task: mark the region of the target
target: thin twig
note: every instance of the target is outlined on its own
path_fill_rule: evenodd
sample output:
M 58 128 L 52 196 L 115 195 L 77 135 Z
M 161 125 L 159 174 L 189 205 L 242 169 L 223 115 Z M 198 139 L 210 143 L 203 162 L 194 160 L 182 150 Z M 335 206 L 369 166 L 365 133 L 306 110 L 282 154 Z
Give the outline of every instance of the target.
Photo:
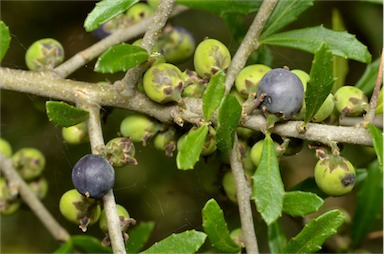
M 45 207 L 34 193 L 28 186 L 27 184 L 20 176 L 13 167 L 12 160 L 6 157 L 0 152 L 0 169 L 4 174 L 7 180 L 13 183 L 17 188 L 22 199 L 30 208 L 56 240 L 62 242 L 66 242 L 70 237 L 69 233 L 62 227 Z
M 126 253 L 126 251 L 122 233 L 120 225 L 120 220 L 116 208 L 115 198 L 112 189 L 103 197 L 103 207 L 105 211 L 106 215 L 109 236 L 111 243 L 112 248 L 114 253 Z M 98 154 L 101 147 L 104 146 L 104 140 L 103 138 L 100 120 L 100 106 L 96 104 L 90 104 L 82 106 L 89 111 L 89 115 L 88 125 L 89 131 L 88 129 L 92 153 L 94 154 Z
M 241 156 L 238 145 L 239 145 L 237 135 L 235 137 L 233 149 L 231 150 L 230 157 L 230 163 L 232 172 L 234 177 L 236 188 L 236 194 L 238 202 L 241 225 L 242 235 L 245 246 L 247 253 L 259 254 L 259 253 L 253 220 L 252 212 L 250 195 L 251 193 L 246 181 L 242 163 L 241 160 Z
M 245 65 L 247 60 L 251 53 L 259 47 L 258 39 L 269 17 L 273 11 L 278 1 L 279 0 L 264 0 L 260 7 L 260 8 L 255 17 L 242 42 L 234 56 L 228 69 L 225 84 L 226 89 L 226 93 L 229 93 L 237 76 L 240 71 Z

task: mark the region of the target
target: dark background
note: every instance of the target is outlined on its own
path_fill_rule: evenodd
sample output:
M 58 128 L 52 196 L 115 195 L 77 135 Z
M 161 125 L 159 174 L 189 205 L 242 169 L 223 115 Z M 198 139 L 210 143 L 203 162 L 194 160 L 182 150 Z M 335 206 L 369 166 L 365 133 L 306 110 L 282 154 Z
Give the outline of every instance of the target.
M 179 232 L 192 228 L 201 229 L 201 209 L 207 200 L 212 197 L 217 199 L 224 211 L 231 230 L 239 226 L 238 207 L 226 198 L 221 185 L 222 170 L 213 157 L 199 162 L 197 168 L 191 171 L 180 171 L 176 169 L 175 159 L 165 157 L 163 153 L 154 149 L 152 144 L 144 147 L 136 145 L 138 166 L 129 166 L 116 169 L 117 181 L 114 189 L 117 203 L 124 205 L 132 217 L 139 221 L 154 221 L 156 225 L 150 241 L 157 241 L 174 232 Z M 73 187 L 70 178 L 71 168 L 81 156 L 90 152 L 89 143 L 71 147 L 62 140 L 60 128 L 55 126 L 48 121 L 44 106 L 47 98 L 1 90 L 1 137 L 9 141 L 15 151 L 23 147 L 34 147 L 39 149 L 46 155 L 47 165 L 44 174 L 49 181 L 50 190 L 48 196 L 43 202 L 56 218 L 70 233 L 77 234 L 82 233 L 76 226 L 66 221 L 59 212 L 58 203 L 62 194 Z M 83 29 L 83 21 L 95 5 L 95 1 L 0 1 L 1 19 L 9 26 L 12 36 L 10 49 L 2 62 L 3 66 L 25 70 L 24 55 L 28 46 L 38 39 L 49 37 L 59 40 L 64 46 L 67 59 L 98 41 Z M 286 29 L 301 28 L 323 24 L 330 29 L 332 8 L 336 8 L 340 11 L 349 32 L 356 35 L 359 40 L 367 46 L 374 59 L 378 57 L 383 44 L 383 12 L 382 5 L 356 1 L 316 1 L 315 4 Z M 27 207 L 23 207 L 16 215 L 1 218 L 1 253 L 47 252 L 53 251 L 59 246 Z M 170 22 L 175 25 L 183 26 L 192 32 L 197 42 L 201 41 L 205 36 L 218 39 L 226 44 L 233 53 L 236 49 L 235 44 L 222 20 L 206 12 L 188 11 L 177 17 L 172 18 Z M 298 155 L 282 158 L 281 169 L 285 186 L 289 187 L 312 175 L 316 159 L 312 151 L 304 149 Z M 272 47 L 274 59 L 272 67 L 288 66 L 292 69 L 301 69 L 309 72 L 313 55 L 280 47 Z M 93 72 L 94 60 L 71 75 L 71 79 L 95 82 L 106 80 L 113 81 L 122 78 L 123 73 L 112 75 L 101 75 Z M 356 167 L 362 167 L 374 158 L 373 149 L 354 146 L 345 146 L 343 155 L 348 157 Z M 112 113 L 103 127 L 106 142 L 117 135 L 121 121 L 128 112 L 117 108 Z M 353 213 L 355 205 L 354 194 L 339 198 L 328 198 L 324 210 L 337 206 Z M 349 60 L 350 70 L 346 84 L 355 84 L 365 69 L 366 65 Z M 268 251 L 266 236 L 266 226 L 257 214 L 255 220 L 260 249 L 264 252 Z M 299 220 L 283 217 L 284 227 L 288 235 L 296 234 L 300 229 Z M 363 247 L 371 251 L 382 251 L 382 240 L 376 240 Z M 87 233 L 102 238 L 103 236 L 97 225 L 90 227 Z M 192 60 L 178 67 L 183 70 L 187 68 L 193 69 Z M 253 15 L 249 16 L 250 23 Z

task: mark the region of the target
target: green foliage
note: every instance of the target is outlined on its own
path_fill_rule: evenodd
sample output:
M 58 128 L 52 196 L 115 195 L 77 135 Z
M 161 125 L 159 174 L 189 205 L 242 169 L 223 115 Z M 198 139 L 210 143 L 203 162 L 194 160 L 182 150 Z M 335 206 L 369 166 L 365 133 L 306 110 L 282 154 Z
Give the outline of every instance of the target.
M 282 228 L 281 221 L 282 220 L 277 219 L 277 220 L 268 226 L 268 243 L 270 250 L 271 253 L 282 253 L 287 241 L 285 234 Z
M 322 244 L 330 237 L 336 233 L 338 228 L 342 225 L 345 219 L 343 213 L 336 209 L 327 212 L 314 219 L 307 223 L 298 235 L 289 240 L 285 248 L 283 253 L 308 253 L 315 252 L 321 249 Z
M 214 199 L 209 199 L 202 210 L 203 225 L 204 231 L 207 235 L 212 245 L 221 251 L 231 253 L 240 251 L 241 247 L 231 239 L 227 226 L 227 224 L 224 217 L 223 212 L 218 204 Z
M 317 112 L 331 91 L 333 86 L 334 77 L 333 76 L 333 63 L 332 54 L 327 44 L 326 43 L 322 43 L 320 48 L 315 52 L 315 54 L 310 73 L 310 79 L 305 94 L 306 112 L 304 120 L 307 124 Z
M 315 212 L 323 205 L 324 201 L 320 197 L 315 194 L 310 192 L 294 191 L 290 191 L 285 193 L 284 197 L 283 208 L 283 212 L 284 212 L 292 216 L 304 216 L 311 213 Z
M 268 133 L 265 137 L 261 158 L 259 165 L 252 177 L 253 181 L 253 194 L 252 196 L 255 201 L 257 210 L 261 215 L 264 221 L 269 225 L 282 215 L 284 195 L 284 186 L 281 177 L 274 142 Z
M 9 47 L 11 39 L 9 31 L 9 29 L 4 22 L 0 20 L 0 62 L 1 62 L 7 51 Z
M 377 155 L 378 160 L 380 167 L 382 173 L 383 171 L 383 132 L 378 129 L 377 127 L 372 124 L 369 124 L 368 128 L 372 137 L 373 145 Z
M 222 100 L 224 96 L 225 90 L 225 84 L 224 86 L 225 78 L 225 73 L 222 71 L 218 72 L 212 76 L 206 89 L 203 95 L 203 110 L 204 116 L 207 121 L 209 121 L 218 107 L 219 107 Z
M 204 242 L 206 238 L 206 234 L 202 232 L 197 231 L 193 230 L 188 230 L 178 234 L 173 234 L 166 238 L 156 243 L 144 251 L 139 253 L 146 253 L 195 253 L 201 247 Z
M 144 49 L 140 47 L 124 43 L 121 43 L 110 48 L 101 55 L 98 59 L 95 66 L 95 71 L 103 73 L 113 73 L 121 71 L 126 71 L 131 68 L 135 67 L 149 59 L 149 53 Z
M 354 60 L 365 63 L 369 63 L 371 60 L 371 55 L 364 44 L 357 40 L 355 36 L 346 32 L 341 32 L 335 31 L 325 28 L 322 26 L 318 26 L 301 29 L 292 30 L 271 35 L 261 40 L 260 43 L 264 44 L 281 46 L 293 48 L 305 51 L 311 53 L 315 53 L 320 47 L 323 42 L 327 43 L 331 50 L 333 55 L 335 55 Z
M 219 110 L 218 119 L 218 125 L 216 133 L 217 143 L 218 149 L 225 154 L 230 151 L 233 147 L 234 137 L 238 124 L 241 114 L 242 109 L 240 105 L 235 97 L 231 95 L 227 95 L 224 100 Z
M 86 235 L 74 235 L 70 237 L 71 238 L 53 253 L 76 253 L 80 252 L 85 253 L 112 253 L 112 249 L 108 247 L 102 245 L 98 239 L 94 237 Z
M 154 228 L 155 224 L 154 222 L 140 222 L 139 224 L 135 226 L 132 230 L 129 231 L 129 238 L 126 244 L 126 247 L 127 253 L 138 253 L 143 247 L 147 242 Z
M 56 125 L 58 125 L 62 127 L 67 127 L 75 125 L 84 121 L 88 119 L 89 112 L 88 114 L 88 112 L 70 105 L 64 102 L 54 101 L 47 101 L 46 104 L 46 110 L 49 120 Z
M 90 12 L 85 20 L 84 25 L 87 32 L 92 31 L 96 29 L 101 25 L 113 18 L 122 13 L 128 9 L 140 0 L 103 0 L 95 4 L 95 8 Z
M 373 91 L 378 75 L 380 63 L 381 58 L 379 58 L 372 62 L 373 63 L 368 64 L 365 71 L 358 81 L 355 86 L 360 89 L 366 94 L 370 94 Z

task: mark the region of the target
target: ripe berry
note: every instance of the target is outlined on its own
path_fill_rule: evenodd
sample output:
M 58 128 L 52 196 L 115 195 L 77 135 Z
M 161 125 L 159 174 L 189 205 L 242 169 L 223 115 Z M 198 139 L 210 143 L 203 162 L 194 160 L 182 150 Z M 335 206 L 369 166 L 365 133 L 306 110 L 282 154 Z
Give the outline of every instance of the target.
M 259 64 L 253 64 L 255 65 L 251 65 L 247 66 L 240 71 L 235 81 L 235 86 L 238 92 L 245 98 L 247 98 L 249 94 L 256 93 L 259 83 L 262 78 L 267 72 L 271 70 L 271 68 L 265 65 Z
M 72 181 L 75 187 L 80 193 L 89 198 L 100 199 L 114 186 L 115 178 L 115 172 L 113 168 L 109 162 L 101 156 L 93 154 L 89 154 L 84 156 L 77 162 L 73 168 L 72 173 Z
M 25 58 L 27 66 L 30 70 L 34 71 L 38 71 L 51 70 L 64 61 L 64 51 L 63 47 L 57 40 L 50 38 L 45 38 L 47 39 L 42 39 L 35 42 L 29 47 L 26 53 Z
M 334 93 L 335 105 L 336 109 L 344 116 L 358 116 L 362 114 L 368 106 L 368 101 L 367 97 L 362 90 L 356 87 L 352 86 L 342 86 Z
M 213 39 L 207 39 L 201 42 L 200 42 L 195 51 L 194 58 L 194 66 L 197 73 L 200 77 L 205 78 L 209 78 L 215 73 L 219 70 L 223 70 L 227 69 L 230 64 L 231 58 L 230 53 L 228 49 L 224 44 L 217 40 Z
M 59 205 L 59 209 L 62 215 L 68 220 L 78 225 L 84 233 L 87 229 L 87 226 L 94 224 L 98 220 L 100 216 L 101 210 L 100 206 L 97 201 L 93 199 L 89 199 L 80 194 L 77 190 L 71 189 L 63 194 L 60 200 Z
M 27 180 L 31 180 L 41 175 L 45 167 L 45 158 L 43 154 L 38 150 L 34 148 L 27 147 L 19 150 L 12 156 L 13 164 L 15 168 L 19 173 L 23 179 Z
M 122 135 L 126 137 L 130 137 L 133 142 L 142 142 L 144 146 L 150 137 L 155 135 L 161 128 L 161 124 L 144 115 L 138 114 L 132 114 L 124 118 L 120 125 L 120 131 Z
M 88 140 L 88 128 L 86 122 L 81 122 L 81 123 L 68 127 L 63 127 L 62 130 L 62 135 L 65 142 L 69 144 L 74 145 L 80 144 Z
M 281 117 L 281 119 L 285 120 L 289 119 L 300 110 L 303 101 L 304 95 L 304 90 L 303 85 L 299 78 L 293 73 L 288 70 L 282 68 L 278 68 L 270 71 L 261 79 L 258 87 L 257 96 L 266 95 L 262 103 L 262 108 L 264 112 L 275 114 Z
M 160 63 L 153 66 L 146 71 L 143 78 L 143 85 L 145 93 L 150 99 L 156 102 L 160 103 L 164 103 L 172 101 L 180 101 L 181 97 L 182 88 L 186 78 L 180 70 L 179 68 L 174 65 L 167 63 Z
M 355 182 L 356 175 L 355 170 L 352 164 L 345 158 L 341 156 L 337 155 L 330 155 L 326 157 L 319 160 L 316 165 L 314 174 L 316 183 L 321 190 L 325 193 L 332 196 L 339 196 L 344 195 L 348 193 L 353 189 Z

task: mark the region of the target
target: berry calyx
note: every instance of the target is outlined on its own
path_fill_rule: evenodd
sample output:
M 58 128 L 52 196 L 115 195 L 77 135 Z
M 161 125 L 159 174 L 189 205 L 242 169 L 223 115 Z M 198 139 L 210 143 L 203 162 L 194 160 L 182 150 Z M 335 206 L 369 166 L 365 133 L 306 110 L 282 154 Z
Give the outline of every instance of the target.
M 137 165 L 138 161 L 134 158 L 135 154 L 135 147 L 132 141 L 129 137 L 118 137 L 111 140 L 107 143 L 103 152 L 104 157 L 110 162 L 112 166 L 117 167 L 119 167 L 130 164 Z

